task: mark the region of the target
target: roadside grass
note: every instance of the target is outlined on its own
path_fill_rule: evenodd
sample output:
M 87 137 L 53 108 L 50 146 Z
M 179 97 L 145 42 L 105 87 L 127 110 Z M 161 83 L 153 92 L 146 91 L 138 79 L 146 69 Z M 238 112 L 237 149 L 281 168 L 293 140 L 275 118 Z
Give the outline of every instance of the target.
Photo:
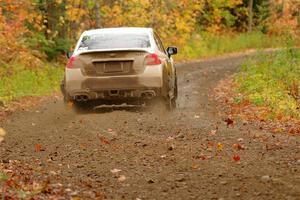
M 260 32 L 244 33 L 235 34 L 231 33 L 216 35 L 217 34 L 207 33 L 203 32 L 203 33 L 194 34 L 190 40 L 180 51 L 178 56 L 176 56 L 176 60 L 187 60 L 196 59 L 213 56 L 240 51 L 252 49 L 260 49 L 269 48 L 284 47 L 287 42 L 281 38 L 283 37 L 276 36 L 272 36 L 264 34 Z
M 12 100 L 18 99 L 22 97 L 29 96 L 41 96 L 50 94 L 55 91 L 59 90 L 59 84 L 63 77 L 63 69 L 60 65 L 56 64 L 49 63 L 45 63 L 43 67 L 32 69 L 28 69 L 24 67 L 20 64 L 16 64 L 12 66 L 7 66 L 1 70 L 0 79 L 0 99 L 3 103 L 7 103 Z
M 258 52 L 256 57 L 248 60 L 244 63 L 235 77 L 235 83 L 238 85 L 237 92 L 241 94 L 236 99 L 235 103 L 238 104 L 244 101 L 248 101 L 252 104 L 259 106 L 265 106 L 269 108 L 270 112 L 267 117 L 272 120 L 277 119 L 290 119 L 288 118 L 300 119 L 300 51 L 292 48 L 287 48 L 271 54 L 259 53 Z

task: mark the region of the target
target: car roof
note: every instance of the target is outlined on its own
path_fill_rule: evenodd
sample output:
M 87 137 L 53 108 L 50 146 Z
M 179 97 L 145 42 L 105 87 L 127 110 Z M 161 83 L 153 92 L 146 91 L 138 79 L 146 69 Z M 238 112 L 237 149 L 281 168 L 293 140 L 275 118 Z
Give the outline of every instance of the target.
M 141 33 L 148 34 L 153 32 L 153 30 L 152 28 L 148 28 L 132 27 L 121 27 L 119 28 L 106 28 L 98 29 L 88 30 L 83 33 L 85 35 L 89 35 L 105 33 L 138 33 L 143 34 Z

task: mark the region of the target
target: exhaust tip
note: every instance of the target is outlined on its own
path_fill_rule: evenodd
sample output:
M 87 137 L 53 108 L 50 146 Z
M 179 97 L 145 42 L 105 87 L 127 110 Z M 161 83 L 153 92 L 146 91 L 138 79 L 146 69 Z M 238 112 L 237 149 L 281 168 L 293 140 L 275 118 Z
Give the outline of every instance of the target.
M 86 95 L 76 95 L 75 97 L 75 101 L 80 102 L 84 102 L 89 100 L 89 97 Z
M 83 101 L 88 101 L 89 99 L 87 95 L 83 95 L 82 97 Z
M 156 93 L 155 92 L 151 90 L 152 91 L 147 91 L 143 92 L 141 96 L 144 98 L 149 99 L 151 99 L 155 97 L 156 95 Z

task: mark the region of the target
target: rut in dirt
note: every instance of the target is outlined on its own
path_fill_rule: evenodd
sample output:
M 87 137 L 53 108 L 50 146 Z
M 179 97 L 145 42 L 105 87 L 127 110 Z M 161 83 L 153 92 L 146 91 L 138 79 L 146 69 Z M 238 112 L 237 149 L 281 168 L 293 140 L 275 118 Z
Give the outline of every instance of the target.
M 63 104 L 61 99 L 52 100 L 47 104 L 36 107 L 29 111 L 15 113 L 0 124 L 8 133 L 2 146 L 0 154 L 2 160 L 22 160 L 26 162 L 30 162 L 35 159 L 40 159 L 43 163 L 43 168 L 48 171 L 54 171 L 72 182 L 87 180 L 102 185 L 98 190 L 103 191 L 107 199 L 260 199 L 300 199 L 300 142 L 299 137 L 292 137 L 285 135 L 273 135 L 248 125 L 244 125 L 236 119 L 233 126 L 228 127 L 224 120 L 227 116 L 221 116 L 222 110 L 217 110 L 214 102 L 210 97 L 214 88 L 220 80 L 227 76 L 232 75 L 245 58 L 245 55 L 230 58 L 214 59 L 206 61 L 177 65 L 179 93 L 178 102 L 179 106 L 176 111 L 168 112 L 158 107 L 150 109 L 103 109 L 77 114 Z M 41 145 L 42 151 L 35 152 L 35 144 Z M 237 149 L 232 147 L 236 144 L 240 144 L 244 148 Z M 82 190 L 79 194 L 88 191 Z

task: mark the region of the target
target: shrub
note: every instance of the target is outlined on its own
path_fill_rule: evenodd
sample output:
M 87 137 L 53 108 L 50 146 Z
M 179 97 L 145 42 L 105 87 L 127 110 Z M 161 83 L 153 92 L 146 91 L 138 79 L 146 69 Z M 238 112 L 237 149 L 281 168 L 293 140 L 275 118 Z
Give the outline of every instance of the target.
M 244 95 L 244 98 L 254 104 L 268 106 L 271 110 L 270 116 L 276 116 L 278 117 L 283 115 L 300 119 L 299 106 L 300 108 L 300 51 L 290 48 L 270 54 L 260 53 L 257 55 L 255 59 L 251 59 L 244 63 L 241 68 L 235 79 L 239 86 L 238 91 Z

